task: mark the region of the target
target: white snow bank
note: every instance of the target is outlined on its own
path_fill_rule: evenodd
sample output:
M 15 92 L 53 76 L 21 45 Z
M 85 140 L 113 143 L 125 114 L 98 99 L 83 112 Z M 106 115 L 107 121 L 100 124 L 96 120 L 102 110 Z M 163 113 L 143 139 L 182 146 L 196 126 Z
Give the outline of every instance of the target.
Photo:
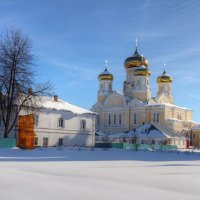
M 138 152 L 122 150 L 108 150 L 106 151 L 94 149 L 93 151 L 89 150 L 67 150 L 45 149 L 41 150 L 37 149 L 32 151 L 16 150 L 0 150 L 0 191 L 2 200 L 11 200 L 15 199 L 24 200 L 53 200 L 57 199 L 62 200 L 97 200 L 110 199 L 119 200 L 123 199 L 128 200 L 138 199 L 137 200 L 155 199 L 170 200 L 168 199 L 185 200 L 199 200 L 200 192 L 199 188 L 200 172 L 200 154 L 191 153 L 163 152 Z M 9 159 L 12 155 L 15 159 Z

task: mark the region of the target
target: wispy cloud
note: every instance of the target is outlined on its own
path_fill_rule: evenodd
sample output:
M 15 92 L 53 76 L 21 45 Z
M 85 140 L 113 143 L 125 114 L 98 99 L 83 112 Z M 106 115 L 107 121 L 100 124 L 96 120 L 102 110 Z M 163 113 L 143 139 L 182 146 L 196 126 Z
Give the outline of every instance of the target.
M 200 96 L 193 94 L 189 94 L 187 95 L 199 101 L 198 104 L 200 104 Z

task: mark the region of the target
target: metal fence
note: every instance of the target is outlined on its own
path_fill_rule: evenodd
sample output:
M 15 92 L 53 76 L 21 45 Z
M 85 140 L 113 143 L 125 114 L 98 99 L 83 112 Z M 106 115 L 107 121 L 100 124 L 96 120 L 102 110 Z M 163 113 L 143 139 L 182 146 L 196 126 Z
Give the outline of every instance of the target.
M 9 148 L 16 147 L 16 138 L 0 138 L 0 148 Z
M 166 145 L 150 144 L 152 145 L 146 144 L 139 144 L 123 143 L 97 143 L 96 142 L 95 147 L 100 148 L 115 148 L 122 149 L 139 150 L 163 150 L 168 151 L 173 150 L 177 150 L 177 146 L 173 145 Z

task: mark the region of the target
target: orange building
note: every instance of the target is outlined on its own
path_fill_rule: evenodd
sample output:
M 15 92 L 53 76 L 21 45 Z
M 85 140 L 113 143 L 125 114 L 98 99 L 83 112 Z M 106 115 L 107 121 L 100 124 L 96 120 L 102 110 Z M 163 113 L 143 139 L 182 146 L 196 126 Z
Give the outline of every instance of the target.
M 33 149 L 34 147 L 35 134 L 34 129 L 34 114 L 29 114 L 31 115 L 19 116 L 18 121 L 18 125 L 19 129 L 18 134 L 17 146 L 20 148 L 27 149 Z

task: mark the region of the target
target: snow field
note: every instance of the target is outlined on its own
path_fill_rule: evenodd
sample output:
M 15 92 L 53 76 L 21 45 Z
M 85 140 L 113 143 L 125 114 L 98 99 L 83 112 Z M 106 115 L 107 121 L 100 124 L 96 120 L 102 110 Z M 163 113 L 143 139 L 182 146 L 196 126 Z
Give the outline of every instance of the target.
M 38 149 L 30 151 L 26 151 L 14 149 L 0 150 L 0 184 L 1 200 L 11 200 L 15 199 L 24 200 L 47 200 L 53 200 L 57 199 L 62 200 L 66 199 L 73 200 L 88 200 L 93 199 L 97 200 L 108 199 L 136 199 L 140 200 L 147 199 L 160 199 L 164 200 L 175 199 L 199 200 L 200 192 L 200 153 L 152 152 L 137 152 L 121 150 L 106 150 L 94 149 L 94 151 L 83 149 L 80 151 L 76 149 L 75 150 L 65 149 L 60 150 L 53 149 Z

